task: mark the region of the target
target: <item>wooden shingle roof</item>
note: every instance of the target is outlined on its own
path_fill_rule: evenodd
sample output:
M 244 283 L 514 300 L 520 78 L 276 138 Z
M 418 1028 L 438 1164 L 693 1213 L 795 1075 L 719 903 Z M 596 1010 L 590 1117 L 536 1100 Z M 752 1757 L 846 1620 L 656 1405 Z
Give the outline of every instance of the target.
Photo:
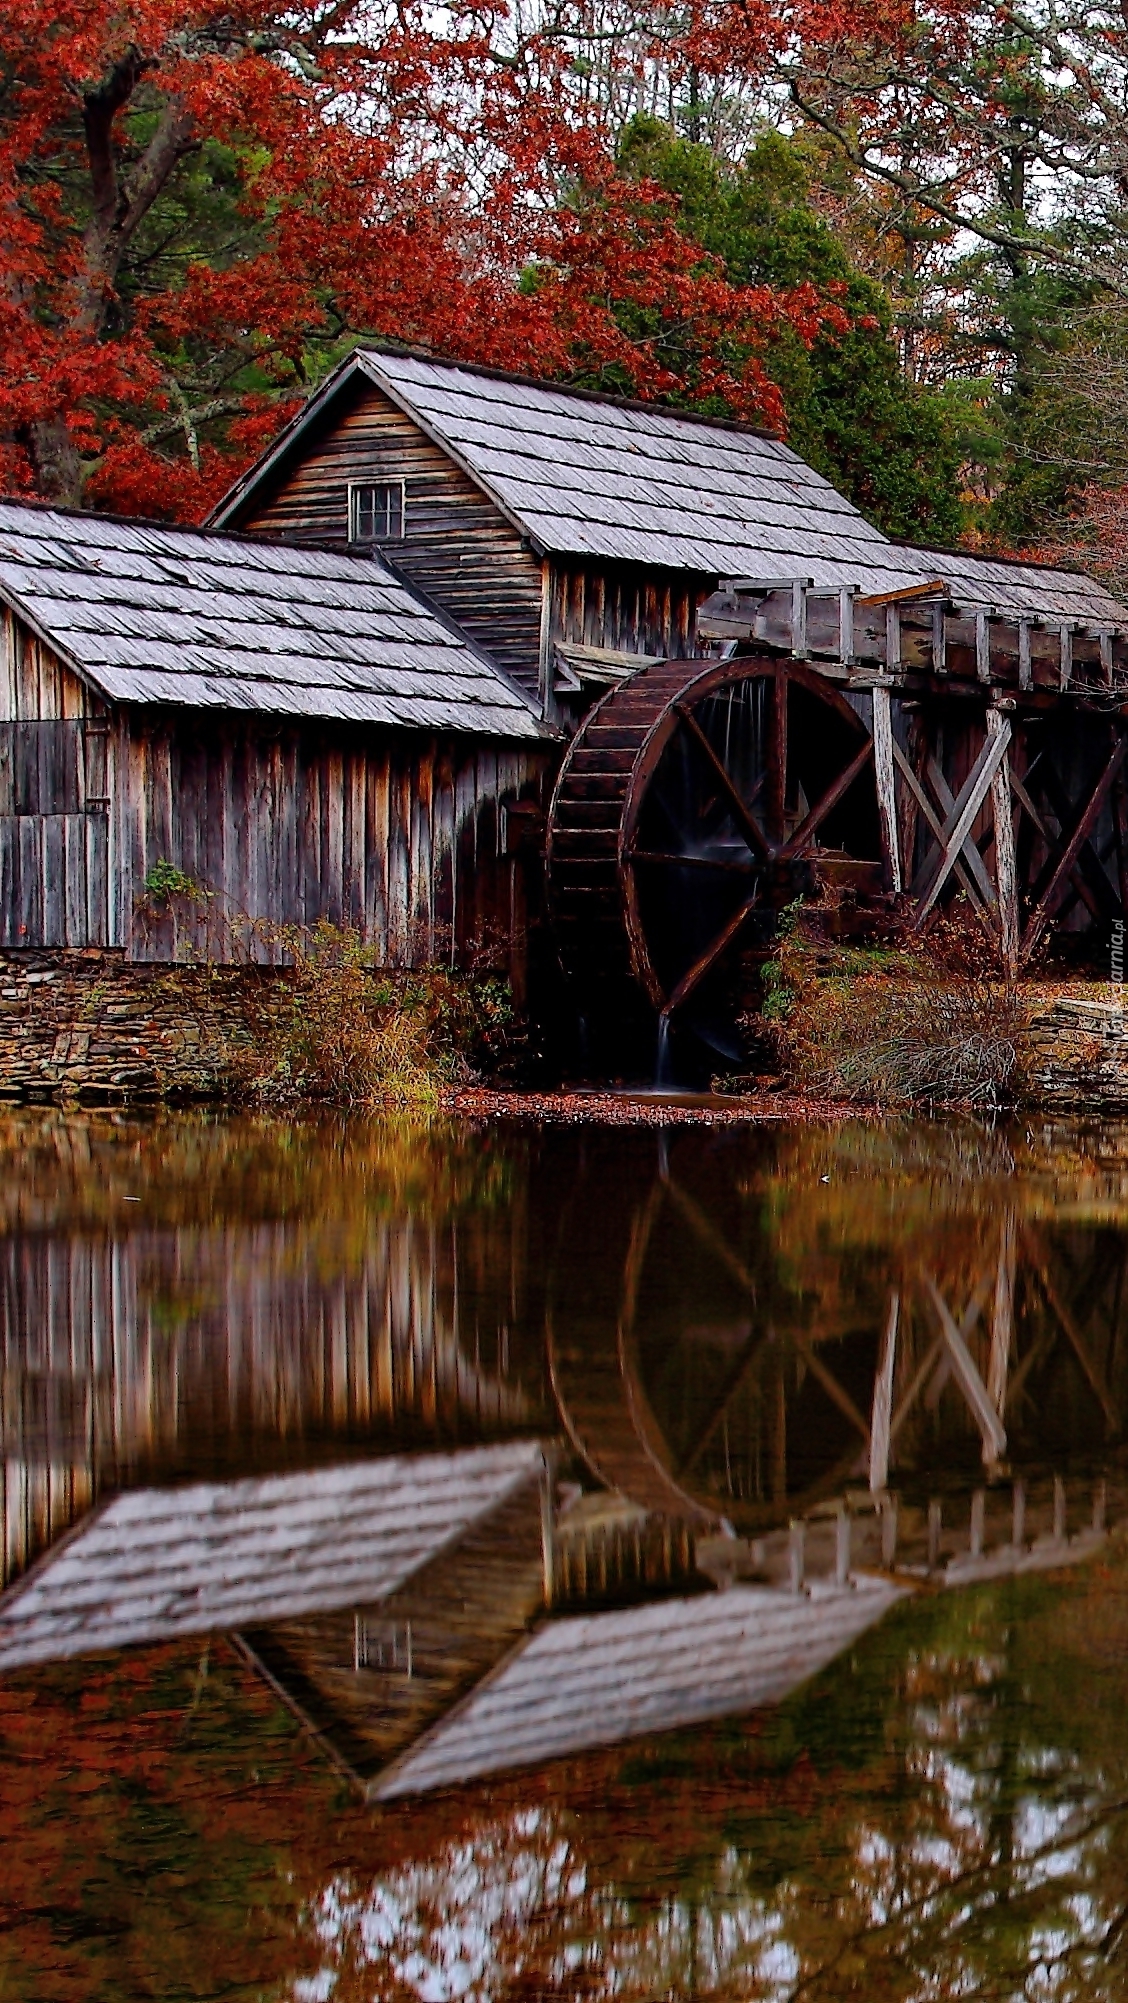
M 309 1472 L 123 1493 L 89 1518 L 36 1569 L 0 1599 L 0 1672 L 95 1652 L 272 1622 L 385 1597 L 502 1500 L 542 1478 L 544 1458 L 536 1441 L 444 1453 L 393 1457 Z
M 533 739 L 542 731 L 528 700 L 491 662 L 398 579 L 377 556 L 313 550 L 205 532 L 0 502 L 0 600 L 6 603 L 71 667 L 111 701 L 166 704 Z
M 942 577 L 955 599 L 1005 615 L 1124 625 L 1126 608 L 1099 583 L 1068 571 L 894 544 L 788 446 L 747 427 L 405 353 L 360 348 L 331 376 L 298 419 L 216 510 L 216 521 L 237 520 L 251 491 L 297 448 L 306 429 L 324 420 L 336 395 L 366 378 L 401 408 L 487 493 L 518 530 L 544 555 L 632 563 L 713 577 L 804 578 L 817 585 L 880 595 Z
M 375 1799 L 392 1799 L 476 1779 L 514 1767 L 533 1766 L 590 1749 L 716 1719 L 780 1701 L 859 1638 L 903 1596 L 903 1589 L 885 1578 L 860 1576 L 853 1585 L 814 1587 L 808 1596 L 753 1586 L 551 1622 L 541 1627 L 457 1708 L 444 1718 L 370 1788 Z

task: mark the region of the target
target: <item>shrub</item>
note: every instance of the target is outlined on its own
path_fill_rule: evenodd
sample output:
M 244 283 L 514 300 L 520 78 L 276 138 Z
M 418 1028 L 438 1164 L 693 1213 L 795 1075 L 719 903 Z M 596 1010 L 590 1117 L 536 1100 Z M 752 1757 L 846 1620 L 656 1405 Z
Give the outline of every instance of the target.
M 1004 978 L 973 918 L 959 913 L 940 921 L 926 939 L 867 949 L 842 944 L 825 936 L 818 909 L 793 909 L 784 917 L 775 958 L 765 970 L 765 1019 L 770 1024 L 781 1066 L 807 1090 L 850 1100 L 884 1104 L 1002 1104 L 1012 1097 L 1027 1011 L 1014 985 Z
M 371 951 L 355 932 L 321 923 L 309 929 L 289 928 L 279 939 L 291 963 L 284 973 L 265 977 L 250 1002 L 254 1054 L 246 1060 L 246 1082 L 257 1098 L 269 1100 L 312 1099 L 347 1105 L 390 1103 L 433 1106 L 443 1084 L 472 1077 L 474 1064 L 513 1016 L 507 986 L 495 977 L 463 976 L 439 966 L 405 972 L 377 968 Z

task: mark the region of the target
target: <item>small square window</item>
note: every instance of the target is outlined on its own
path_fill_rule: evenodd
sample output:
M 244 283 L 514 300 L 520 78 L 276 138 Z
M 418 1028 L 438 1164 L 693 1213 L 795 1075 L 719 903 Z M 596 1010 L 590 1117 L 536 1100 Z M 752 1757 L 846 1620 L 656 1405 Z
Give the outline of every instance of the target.
M 376 484 L 355 485 L 350 488 L 350 541 L 358 543 L 385 542 L 404 538 L 405 486 L 401 480 Z

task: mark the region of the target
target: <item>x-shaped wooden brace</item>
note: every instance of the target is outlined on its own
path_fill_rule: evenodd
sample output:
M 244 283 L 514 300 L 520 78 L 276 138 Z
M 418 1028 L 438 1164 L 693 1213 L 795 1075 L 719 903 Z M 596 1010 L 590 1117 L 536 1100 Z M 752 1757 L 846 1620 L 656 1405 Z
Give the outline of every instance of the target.
M 894 759 L 935 839 L 935 845 L 919 870 L 911 888 L 916 901 L 914 929 L 921 929 L 951 875 L 955 874 L 978 913 L 997 914 L 998 899 L 980 852 L 972 837 L 972 829 L 1005 758 L 1012 737 L 1010 722 L 1003 718 L 997 730 L 989 734 L 959 794 L 953 798 L 936 761 L 931 759 L 927 771 L 945 818 L 941 821 L 903 750 L 894 742 Z

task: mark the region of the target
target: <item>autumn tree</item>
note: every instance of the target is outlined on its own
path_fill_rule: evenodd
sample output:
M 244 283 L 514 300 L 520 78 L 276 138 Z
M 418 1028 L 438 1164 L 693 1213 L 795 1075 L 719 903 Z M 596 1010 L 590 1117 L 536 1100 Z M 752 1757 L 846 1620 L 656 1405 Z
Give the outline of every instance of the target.
M 585 105 L 577 84 L 575 36 L 556 18 L 524 23 L 500 4 L 435 11 L 416 1 L 327 0 L 295 9 L 260 0 L 233 9 L 214 0 L 29 0 L 0 21 L 0 190 L 4 239 L 0 326 L 3 484 L 54 498 L 187 516 L 200 513 L 348 341 L 361 332 L 431 347 L 443 353 L 570 379 L 607 369 L 633 393 L 696 402 L 722 395 L 730 409 L 780 427 L 784 404 L 770 373 L 770 346 L 783 326 L 806 344 L 844 324 L 837 301 L 804 278 L 792 285 L 732 284 L 717 259 L 687 239 L 670 196 L 617 171 L 603 105 Z

